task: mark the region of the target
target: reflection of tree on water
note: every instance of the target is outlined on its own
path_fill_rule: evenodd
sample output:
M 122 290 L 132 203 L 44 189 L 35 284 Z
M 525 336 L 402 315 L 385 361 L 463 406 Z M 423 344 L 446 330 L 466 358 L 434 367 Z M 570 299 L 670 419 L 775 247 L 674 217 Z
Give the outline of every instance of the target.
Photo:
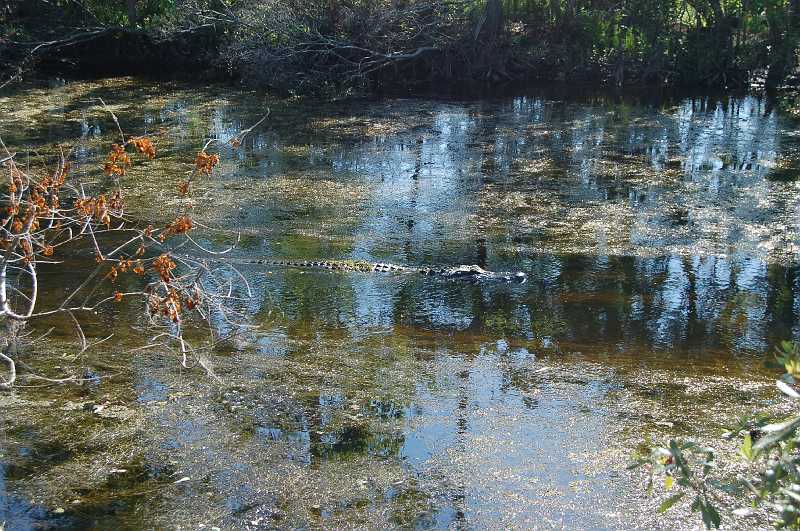
M 796 268 L 788 268 L 772 264 L 767 267 L 767 303 L 769 321 L 767 325 L 769 332 L 767 339 L 772 343 L 777 343 L 787 338 L 798 338 L 800 333 L 797 320 L 798 310 L 798 296 L 800 292 Z
M 270 133 L 274 140 L 253 144 L 253 156 L 267 158 L 295 142 L 324 147 L 329 156 L 293 160 L 313 180 L 316 176 L 362 182 L 373 191 L 357 227 L 342 228 L 354 237 L 353 255 L 360 258 L 399 259 L 450 264 L 465 256 L 462 246 L 478 237 L 487 237 L 489 252 L 506 243 L 496 232 L 499 225 L 531 242 L 533 249 L 607 254 L 636 254 L 645 249 L 650 254 L 724 254 L 735 245 L 757 255 L 793 256 L 789 245 L 781 245 L 778 236 L 765 234 L 766 220 L 790 225 L 796 199 L 789 188 L 768 182 L 789 140 L 782 133 L 782 122 L 767 101 L 753 97 L 731 98 L 709 97 L 631 105 L 630 100 L 614 101 L 600 96 L 565 103 L 538 97 L 522 97 L 507 101 L 454 104 L 395 102 L 389 115 L 386 106 L 318 109 L 319 119 L 302 120 Z M 331 139 L 337 129 L 315 128 L 308 124 L 364 122 L 414 114 L 416 104 L 422 108 L 410 128 L 399 127 L 396 133 L 375 136 L 368 128 Z M 315 220 L 326 234 L 337 218 Z M 293 227 L 298 220 L 267 219 L 271 223 Z M 226 120 L 218 120 L 215 130 L 224 138 Z M 278 162 L 269 169 L 270 174 L 290 169 Z M 789 244 L 798 239 L 792 230 L 781 238 Z M 233 124 L 241 122 L 239 107 L 228 120 Z M 473 222 L 475 216 L 491 219 L 492 223 Z
M 470 414 L 469 407 L 471 394 L 469 388 L 469 382 L 470 374 L 469 369 L 465 369 L 458 374 L 457 394 L 458 392 L 456 411 L 454 412 L 456 428 L 456 437 L 455 448 L 462 447 L 468 443 L 465 436 L 469 429 L 469 418 Z M 458 483 L 449 491 L 449 497 L 454 510 L 454 514 L 450 526 L 454 524 L 460 527 L 464 526 L 466 522 L 465 514 L 467 498 L 466 485 L 463 483 Z
M 701 258 L 675 257 L 640 259 L 629 257 L 613 259 L 582 257 L 565 259 L 559 273 L 547 280 L 549 287 L 562 295 L 553 299 L 551 311 L 563 316 L 569 340 L 581 342 L 602 338 L 603 343 L 635 348 L 640 345 L 651 348 L 696 351 L 731 348 L 746 351 L 763 351 L 777 335 L 796 327 L 797 317 L 780 302 L 794 299 L 798 286 L 780 285 L 783 277 L 794 278 L 794 268 L 770 265 L 768 276 L 766 267 L 758 261 L 744 258 L 725 259 L 714 257 Z M 781 290 L 783 299 L 775 294 L 776 290 Z
M 514 343 L 551 336 L 571 350 L 635 353 L 659 349 L 677 356 L 709 350 L 762 351 L 772 340 L 796 334 L 796 271 L 739 255 L 723 258 L 710 256 L 707 240 L 725 245 L 738 240 L 737 230 L 763 214 L 751 199 L 764 199 L 778 218 L 792 210 L 792 198 L 773 193 L 762 179 L 778 148 L 775 117 L 749 99 L 731 107 L 689 102 L 665 114 L 627 107 L 605 116 L 606 102 L 568 106 L 521 99 L 510 105 L 489 105 L 489 112 L 471 112 L 445 105 L 430 121 L 431 138 L 387 137 L 381 150 L 369 142 L 341 145 L 330 169 L 343 174 L 349 170 L 369 183 L 388 175 L 373 195 L 368 211 L 353 234 L 352 252 L 357 258 L 399 256 L 412 263 L 475 263 L 491 265 L 507 261 L 509 234 L 520 234 L 537 252 L 555 250 L 524 225 L 523 214 L 560 222 L 582 208 L 595 224 L 580 225 L 574 236 L 578 253 L 550 255 L 521 252 L 525 269 L 536 272 L 528 285 L 517 287 L 461 284 L 409 277 L 280 272 L 266 281 L 285 317 L 277 323 L 292 343 L 330 345 L 345 357 L 350 343 L 360 355 L 382 357 L 359 342 L 368 333 L 385 334 L 407 341 L 416 356 L 459 356 L 460 371 L 455 373 L 455 399 L 441 423 L 453 436 L 454 461 L 465 454 L 474 434 L 473 399 L 485 391 L 519 395 L 525 409 L 540 409 L 537 377 L 505 348 L 483 356 L 496 361 L 491 380 L 474 363 L 479 346 L 504 337 Z M 350 385 L 340 381 L 326 386 L 325 369 L 346 373 L 344 366 L 326 367 L 325 360 L 310 392 L 297 399 L 303 444 L 311 466 L 355 456 L 398 456 L 407 439 L 402 435 L 388 435 L 372 424 L 348 419 Z M 446 485 L 446 505 L 439 516 L 449 524 L 466 526 L 474 487 L 468 476 L 456 474 Z M 478 207 L 477 196 L 490 184 L 501 199 L 519 193 L 520 201 L 489 205 L 510 230 L 498 232 L 493 224 L 465 221 Z M 548 171 L 515 174 L 517 160 L 548 160 Z M 384 420 L 393 403 L 390 399 L 372 408 L 367 416 Z M 639 253 L 639 246 L 660 249 L 657 257 L 619 256 Z M 323 216 L 307 225 L 345 230 Z M 533 196 L 562 208 L 542 214 Z M 532 123 L 554 130 L 537 136 L 527 130 Z M 628 218 L 614 218 L 618 210 L 602 210 L 608 205 L 633 212 Z M 615 237 L 631 245 L 607 252 Z M 416 395 L 410 390 L 394 399 L 411 403 Z M 360 383 L 364 388 L 379 389 L 378 379 Z M 683 245 L 692 252 L 671 252 L 669 245 Z M 302 254 L 309 249 L 283 249 L 284 254 Z M 324 247 L 311 249 L 313 256 L 326 256 Z M 554 242 L 566 233 L 555 232 Z
M 275 271 L 264 288 L 272 293 L 269 303 L 279 306 L 285 317 L 279 321 L 291 338 L 327 338 L 338 342 L 363 335 L 365 326 L 385 330 L 420 330 L 456 331 L 477 337 L 503 337 L 529 340 L 547 338 L 616 351 L 620 349 L 649 349 L 698 352 L 731 349 L 744 352 L 764 351 L 779 338 L 798 337 L 797 303 L 800 287 L 794 266 L 767 265 L 746 257 L 679 257 L 645 258 L 566 255 L 562 257 L 543 257 L 527 260 L 531 281 L 523 285 L 472 284 L 411 275 Z
M 457 283 L 412 276 L 289 270 L 243 267 L 258 298 L 241 303 L 263 329 L 253 331 L 234 356 L 217 358 L 225 378 L 240 379 L 222 394 L 238 409 L 206 409 L 205 397 L 160 398 L 175 415 L 163 418 L 167 440 L 179 433 L 199 439 L 189 483 L 210 472 L 202 465 L 232 455 L 217 472 L 234 501 L 260 480 L 256 473 L 290 461 L 314 479 L 345 469 L 366 476 L 387 463 L 402 469 L 399 456 L 415 437 L 419 446 L 440 441 L 453 454 L 430 492 L 443 493 L 437 523 L 474 524 L 483 482 L 495 486 L 482 464 L 522 470 L 525 460 L 552 458 L 543 466 L 561 470 L 570 460 L 558 452 L 604 432 L 604 411 L 592 411 L 608 392 L 603 375 L 569 381 L 568 403 L 554 405 L 552 389 L 567 379 L 536 372 L 539 366 L 557 367 L 565 353 L 572 369 L 588 366 L 599 357 L 664 355 L 675 360 L 765 351 L 776 341 L 799 336 L 800 284 L 795 266 L 783 265 L 795 254 L 797 197 L 792 182 L 769 182 L 773 178 L 793 179 L 796 139 L 768 104 L 756 98 L 682 100 L 667 108 L 594 98 L 568 103 L 535 97 L 474 103 L 382 102 L 376 107 L 298 109 L 275 112 L 277 120 L 233 154 L 223 144 L 253 110 L 238 102 L 209 113 L 189 99 L 164 104 L 170 118 L 146 118 L 146 122 L 170 127 L 176 159 L 211 130 L 222 148 L 226 166 L 205 191 L 213 199 L 226 188 L 238 190 L 236 201 L 222 204 L 236 228 L 250 224 L 251 239 L 241 254 L 309 258 L 375 258 L 413 264 L 477 263 L 491 269 L 525 269 L 532 279 L 523 286 Z M 428 506 L 430 493 L 412 492 L 425 508 L 386 501 L 414 489 L 389 487 L 357 502 L 407 511 L 406 526 Z M 309 127 L 322 121 L 359 123 L 385 117 L 386 104 L 399 110 L 382 132 Z M 679 395 L 687 384 L 667 382 L 656 386 L 658 401 Z M 474 449 L 486 435 L 498 435 L 500 454 L 490 456 Z M 97 318 L 97 329 L 117 324 L 122 306 Z M 429 415 L 437 426 L 429 433 L 418 431 L 410 419 Z M 284 184 L 252 196 L 241 192 L 275 180 Z M 512 457 L 504 435 L 519 428 L 512 437 L 524 449 Z M 245 470 L 267 449 L 276 450 L 251 473 Z M 320 182 L 334 183 L 323 190 L 342 191 L 341 198 L 321 197 Z M 332 501 L 352 512 L 349 496 L 332 496 Z M 568 420 L 596 422 L 570 433 Z M 144 362 L 138 372 L 152 376 L 153 367 Z M 196 410 L 173 409 L 193 400 Z M 86 161 L 95 153 L 87 138 Z
M 279 272 L 264 284 L 273 291 L 286 318 L 278 324 L 293 341 L 345 344 L 376 332 L 404 338 L 418 352 L 435 343 L 448 353 L 478 350 L 449 348 L 455 345 L 481 345 L 504 337 L 513 343 L 552 337 L 568 351 L 636 354 L 656 350 L 679 357 L 712 351 L 761 352 L 774 340 L 799 333 L 795 309 L 798 287 L 794 267 L 767 265 L 760 252 L 736 254 L 730 250 L 766 212 L 780 219 L 793 210 L 794 199 L 764 181 L 779 149 L 777 118 L 757 100 L 745 99 L 718 104 L 710 100 L 681 102 L 675 109 L 661 112 L 621 105 L 611 110 L 605 101 L 567 105 L 522 98 L 510 104 L 489 104 L 484 107 L 442 105 L 424 126 L 426 137 L 403 133 L 383 139 L 379 149 L 370 141 L 348 143 L 318 169 L 357 177 L 376 186 L 359 226 L 344 230 L 332 219 L 307 220 L 335 233 L 352 230 L 352 255 L 361 258 L 394 256 L 411 263 L 477 263 L 491 266 L 510 261 L 532 273 L 531 283 L 516 287 L 441 282 L 431 278 Z M 301 399 L 309 459 L 318 463 L 352 454 L 399 453 L 405 439 L 386 437 L 368 425 L 342 421 L 347 391 L 336 396 L 321 388 Z M 457 374 L 455 402 L 446 423 L 462 446 L 469 441 L 474 380 L 485 375 L 475 373 L 470 354 L 461 354 L 465 368 Z M 500 381 L 492 390 L 520 394 L 525 408 L 539 408 L 536 376 L 505 352 L 496 353 Z M 468 512 L 469 483 L 458 477 L 448 489 L 451 522 L 465 523 Z M 483 207 L 504 223 L 503 228 L 468 217 Z M 546 240 L 524 223 L 526 218 L 541 218 Z M 522 253 L 511 259 L 507 251 L 512 235 L 518 235 Z M 525 173 L 517 172 L 521 160 L 548 162 Z M 574 254 L 554 253 L 553 242 L 574 244 Z M 496 202 L 480 203 L 480 195 L 491 187 Z M 305 254 L 309 249 L 282 248 L 283 254 Z M 310 249 L 313 256 L 325 256 L 325 247 Z

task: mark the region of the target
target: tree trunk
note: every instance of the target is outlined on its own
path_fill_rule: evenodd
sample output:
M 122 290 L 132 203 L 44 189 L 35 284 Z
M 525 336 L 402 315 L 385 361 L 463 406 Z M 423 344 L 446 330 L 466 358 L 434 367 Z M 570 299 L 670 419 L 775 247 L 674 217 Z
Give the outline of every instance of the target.
M 718 25 L 724 21 L 726 17 L 723 9 L 721 4 L 719 0 L 711 0 L 710 4 L 713 14 L 714 20 L 714 24 Z
M 503 30 L 504 24 L 504 19 L 503 8 L 500 0 L 488 0 L 485 7 L 484 12 L 476 32 L 476 39 L 486 44 L 492 44 L 496 42 Z
M 772 58 L 770 62 L 766 83 L 767 88 L 773 89 L 778 87 L 792 72 L 796 65 L 796 59 L 797 47 L 800 42 L 800 0 L 790 0 L 786 20 L 771 23 L 770 30 L 772 45 Z
M 137 11 L 137 0 L 126 0 L 127 5 L 128 25 L 134 28 L 138 20 Z
M 553 20 L 553 24 L 556 25 L 559 23 L 561 17 L 560 0 L 550 0 L 550 6 L 551 16 Z

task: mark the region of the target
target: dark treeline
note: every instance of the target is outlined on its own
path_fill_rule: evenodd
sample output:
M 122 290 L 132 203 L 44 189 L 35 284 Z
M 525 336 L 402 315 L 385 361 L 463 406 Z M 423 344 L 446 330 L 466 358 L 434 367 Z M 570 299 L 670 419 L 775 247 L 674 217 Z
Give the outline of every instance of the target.
M 359 0 L 0 0 L 0 61 L 16 67 L 37 64 L 89 74 L 189 71 L 231 75 L 250 84 L 301 92 L 328 90 L 341 94 L 342 89 L 417 88 L 433 84 L 455 86 L 465 82 L 494 83 L 528 79 L 606 82 L 613 85 L 650 84 L 741 86 L 758 79 L 775 88 L 793 74 L 800 31 L 800 0 Z

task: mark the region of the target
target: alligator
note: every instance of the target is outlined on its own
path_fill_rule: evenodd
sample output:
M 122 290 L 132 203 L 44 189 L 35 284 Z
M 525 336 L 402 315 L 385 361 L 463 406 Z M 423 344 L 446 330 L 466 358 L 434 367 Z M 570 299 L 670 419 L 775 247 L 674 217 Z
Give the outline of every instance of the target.
M 233 258 L 220 261 L 306 269 L 310 268 L 358 272 L 381 272 L 408 273 L 437 276 L 441 278 L 476 282 L 483 281 L 495 281 L 523 283 L 527 281 L 527 275 L 523 272 L 495 272 L 484 269 L 477 265 L 461 265 L 454 267 L 441 267 L 443 268 L 405 266 L 380 262 L 341 260 L 303 260 L 253 259 L 237 259 Z

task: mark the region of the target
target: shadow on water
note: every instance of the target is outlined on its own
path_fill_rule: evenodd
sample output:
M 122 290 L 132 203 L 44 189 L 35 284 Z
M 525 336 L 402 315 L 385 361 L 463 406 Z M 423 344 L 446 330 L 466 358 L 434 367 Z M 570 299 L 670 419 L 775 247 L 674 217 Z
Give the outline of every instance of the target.
M 11 430 L 4 436 L 3 519 L 22 529 L 40 526 L 186 526 L 373 527 L 601 527 L 652 525 L 638 478 L 625 471 L 628 458 L 644 436 L 706 435 L 743 409 L 771 403 L 770 374 L 761 367 L 763 357 L 780 339 L 799 339 L 797 140 L 793 122 L 761 98 L 749 96 L 647 98 L 592 95 L 570 98 L 548 92 L 475 101 L 421 99 L 327 104 L 279 102 L 211 87 L 154 87 L 127 79 L 8 95 L 0 100 L 3 127 L 16 145 L 44 150 L 54 142 L 75 144 L 80 178 L 103 183 L 97 168 L 114 126 L 93 101 L 98 95 L 112 103 L 128 131 L 154 135 L 160 158 L 135 168 L 125 177 L 132 209 L 161 221 L 170 219 L 161 197 L 171 193 L 205 137 L 217 138 L 222 161 L 215 176 L 196 185 L 195 219 L 243 233 L 237 257 L 374 260 L 413 265 L 478 264 L 492 270 L 527 272 L 527 284 L 461 283 L 411 275 L 343 273 L 241 265 L 256 296 L 242 303 L 256 328 L 231 339 L 211 360 L 225 387 L 159 356 L 102 353 L 86 362 L 100 367 L 104 356 L 122 356 L 126 376 L 118 383 L 109 377 L 81 396 L 48 394 L 56 406 L 36 408 L 29 424 L 9 418 L 11 427 L 42 426 L 63 415 L 80 434 Z M 90 318 L 85 330 L 93 338 L 118 330 L 120 351 L 138 340 L 136 333 L 119 331 L 136 318 L 137 307 L 124 303 Z M 95 419 L 91 407 L 67 408 L 63 400 L 95 403 L 102 398 L 136 411 L 126 423 Z M 42 283 L 68 287 L 92 256 L 67 256 L 69 268 L 42 271 Z M 225 142 L 259 118 L 269 103 L 271 119 L 235 152 Z M 224 245 L 217 236 L 197 233 L 207 245 Z M 68 323 L 52 322 L 60 339 L 69 333 Z M 107 450 L 84 442 L 103 436 Z M 686 525 L 683 514 L 663 525 Z M 39 438 L 36 453 L 22 455 Z
M 0 521 L 7 530 L 39 529 L 86 529 L 119 528 L 121 520 L 128 526 L 134 525 L 130 517 L 132 507 L 141 502 L 142 494 L 137 495 L 136 491 L 148 486 L 152 487 L 155 479 L 164 473 L 140 463 L 131 463 L 128 469 L 115 470 L 110 479 L 94 491 L 87 490 L 79 493 L 93 501 L 76 505 L 66 505 L 49 509 L 8 493 L 6 489 L 6 482 L 36 473 L 35 469 L 41 467 L 41 462 L 33 462 L 30 467 L 0 467 Z M 30 456 L 31 460 L 51 461 L 52 456 L 40 454 L 47 448 L 27 449 L 35 454 Z

